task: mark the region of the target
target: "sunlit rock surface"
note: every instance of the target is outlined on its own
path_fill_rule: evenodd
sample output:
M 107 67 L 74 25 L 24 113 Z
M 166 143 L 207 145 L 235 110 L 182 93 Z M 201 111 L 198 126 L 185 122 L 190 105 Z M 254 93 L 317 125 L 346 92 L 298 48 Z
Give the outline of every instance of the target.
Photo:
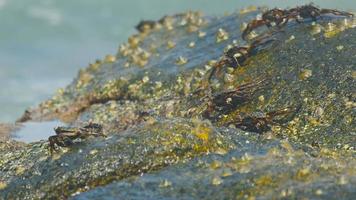
M 6 140 L 0 143 L 0 198 L 66 198 L 72 196 L 79 199 L 112 198 L 118 196 L 136 199 L 200 199 L 244 198 L 249 199 L 291 198 L 331 199 L 338 198 L 351 199 L 356 196 L 355 124 L 355 79 L 356 41 L 355 20 L 327 15 L 313 25 L 310 21 L 300 24 L 291 21 L 283 30 L 270 35 L 271 41 L 262 46 L 256 55 L 251 56 L 243 66 L 234 70 L 226 68 L 212 77 L 211 84 L 213 94 L 264 78 L 269 80 L 259 89 L 249 91 L 251 98 L 229 110 L 215 110 L 209 111 L 213 118 L 204 119 L 209 108 L 206 96 L 208 92 L 207 78 L 214 61 L 220 58 L 229 45 L 246 45 L 241 39 L 241 27 L 256 16 L 260 11 L 236 13 L 221 17 L 205 17 L 193 12 L 164 18 L 152 29 L 129 38 L 128 43 L 120 46 L 117 56 L 110 55 L 80 71 L 77 78 L 67 88 L 60 90 L 53 98 L 26 112 L 19 122 L 60 119 L 77 127 L 89 121 L 103 124 L 107 138 L 92 138 L 80 140 L 73 145 L 50 155 L 47 140 L 25 145 Z M 234 122 L 238 116 L 275 111 L 286 108 L 294 108 L 291 116 L 280 126 L 271 124 L 271 131 L 261 134 L 246 132 L 235 127 L 226 125 Z M 264 27 L 257 30 L 258 33 L 269 31 Z

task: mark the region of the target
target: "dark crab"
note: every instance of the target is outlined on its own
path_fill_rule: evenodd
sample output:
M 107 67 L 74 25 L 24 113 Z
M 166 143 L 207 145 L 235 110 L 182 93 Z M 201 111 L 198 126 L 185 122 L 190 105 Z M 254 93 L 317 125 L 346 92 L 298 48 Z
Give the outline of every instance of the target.
M 255 93 L 260 90 L 265 88 L 269 84 L 269 79 L 265 78 L 256 78 L 256 80 L 252 82 L 247 83 L 240 85 L 233 89 L 220 92 L 214 94 L 210 94 L 205 97 L 207 100 L 207 108 L 204 113 L 203 116 L 212 120 L 216 119 L 217 116 L 218 115 L 229 113 L 234 110 L 239 106 L 243 105 L 251 100 Z M 217 115 L 214 115 L 213 115 L 214 111 Z
M 247 131 L 258 133 L 263 133 L 271 130 L 271 126 L 279 126 L 284 127 L 284 125 L 283 124 L 293 119 L 300 107 L 294 108 L 290 107 L 282 109 L 266 113 L 259 112 L 253 114 L 249 114 L 245 116 L 237 116 L 236 119 L 228 124 L 232 124 L 241 129 Z
M 60 147 L 67 147 L 73 144 L 73 140 L 78 139 L 83 139 L 87 138 L 91 136 L 97 137 L 99 136 L 103 136 L 105 137 L 102 126 L 99 124 L 93 123 L 89 123 L 89 124 L 83 127 L 78 127 L 80 128 L 74 127 L 57 127 L 54 129 L 56 134 L 57 135 L 51 136 L 48 138 L 49 142 L 49 148 L 52 153 L 54 149 L 55 151 L 56 149 L 56 145 Z
M 245 29 L 242 34 L 242 38 L 245 40 L 247 39 L 247 35 L 257 28 L 265 25 L 269 28 L 275 25 L 280 28 L 286 24 L 289 20 L 294 19 L 299 23 L 302 23 L 301 19 L 310 18 L 315 22 L 319 16 L 320 18 L 322 15 L 329 14 L 348 17 L 352 17 L 355 16 L 351 13 L 346 12 L 332 9 L 320 9 L 316 7 L 310 4 L 286 10 L 275 8 L 267 11 L 262 14 L 262 19 L 258 20 L 254 20 L 249 23 Z
M 289 14 L 285 17 L 288 19 L 294 19 L 299 23 L 303 22 L 300 20 L 303 19 L 310 18 L 314 21 L 316 21 L 318 17 L 320 17 L 323 15 L 327 14 L 331 14 L 341 16 L 349 17 L 353 17 L 353 14 L 351 13 L 346 12 L 333 9 L 320 9 L 316 7 L 311 4 L 307 5 L 306 5 L 299 7 L 293 8 L 288 11 Z
M 275 39 L 270 38 L 271 35 L 267 35 L 262 37 L 261 37 L 253 42 L 251 45 L 247 46 L 235 46 L 226 51 L 220 61 L 215 64 L 211 70 L 208 77 L 209 82 L 215 74 L 219 71 L 225 66 L 231 67 L 235 69 L 239 67 L 243 66 L 247 59 L 252 56 L 257 54 L 261 49 L 263 46 L 275 40 Z
M 262 19 L 258 20 L 253 20 L 249 23 L 248 23 L 246 28 L 245 29 L 242 34 L 242 38 L 245 40 L 247 39 L 247 35 L 257 28 L 265 25 L 269 28 L 273 26 L 277 26 L 279 27 L 287 23 L 288 19 L 288 18 L 285 17 L 289 14 L 289 11 L 287 10 L 283 10 L 278 8 L 274 8 L 263 13 L 262 15 Z

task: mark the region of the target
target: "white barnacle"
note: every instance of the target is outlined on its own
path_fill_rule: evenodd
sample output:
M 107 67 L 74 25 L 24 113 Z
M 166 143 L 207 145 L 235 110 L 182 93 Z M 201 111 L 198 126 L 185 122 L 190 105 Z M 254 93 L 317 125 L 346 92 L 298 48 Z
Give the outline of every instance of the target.
M 319 24 L 314 23 L 313 25 L 312 23 L 312 25 L 310 33 L 313 35 L 319 34 L 322 30 L 322 26 Z
M 205 37 L 206 36 L 206 32 L 200 31 L 198 33 L 198 37 L 201 38 Z
M 187 58 L 183 57 L 184 56 L 179 56 L 176 61 L 176 64 L 179 65 L 183 65 L 187 63 L 188 62 Z
M 339 51 L 343 50 L 344 46 L 343 45 L 339 45 L 335 48 Z
M 226 99 L 226 103 L 229 104 L 232 102 L 232 97 L 231 99 L 230 97 Z
M 195 42 L 190 42 L 188 45 L 188 47 L 193 48 L 195 47 Z
M 336 27 L 336 25 L 330 22 L 329 22 L 325 28 L 326 31 L 329 32 L 334 31 Z
M 285 41 L 286 43 L 290 42 L 296 38 L 294 37 L 296 36 L 292 35 Z
M 312 70 L 307 69 L 303 69 L 299 75 L 299 79 L 301 80 L 305 80 L 312 76 Z
M 176 43 L 172 41 L 168 41 L 167 44 L 167 49 L 171 49 L 175 47 L 176 45 Z
M 242 56 L 242 54 L 238 52 L 233 55 L 234 58 L 238 58 Z
M 150 80 L 148 76 L 144 76 L 142 79 L 142 82 L 145 83 L 146 83 Z
M 356 17 L 354 17 L 352 21 L 352 23 L 350 23 L 350 26 L 349 24 L 350 28 L 355 28 L 356 26 Z
M 247 35 L 247 39 L 251 40 L 257 37 L 258 35 L 255 31 L 252 31 Z
M 258 20 L 262 20 L 262 14 L 258 14 L 258 16 L 257 14 L 255 19 Z
M 247 27 L 249 25 L 245 22 L 243 22 L 240 26 L 240 31 L 244 31 Z
M 229 33 L 223 29 L 221 28 L 219 28 L 217 33 L 216 36 L 216 42 L 218 43 L 226 40 L 229 39 Z

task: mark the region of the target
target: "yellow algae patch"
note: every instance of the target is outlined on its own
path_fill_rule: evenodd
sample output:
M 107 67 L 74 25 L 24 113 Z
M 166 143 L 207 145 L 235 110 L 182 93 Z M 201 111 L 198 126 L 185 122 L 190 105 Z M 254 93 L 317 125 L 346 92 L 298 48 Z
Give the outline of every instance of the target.
M 286 140 L 284 140 L 281 142 L 281 146 L 289 152 L 287 153 L 291 153 L 295 151 L 294 150 L 290 143 Z
M 356 79 L 356 70 L 355 70 L 351 72 L 351 75 L 353 79 Z
M 326 27 L 325 26 L 325 30 L 324 37 L 329 38 L 333 37 L 340 33 L 343 30 L 338 28 L 337 27 L 336 25 L 332 23 L 328 23 Z
M 195 124 L 195 129 L 193 131 L 195 135 L 196 136 L 200 139 L 205 142 L 208 142 L 209 140 L 210 134 L 212 133 L 212 129 L 211 129 L 210 125 L 196 119 L 194 122 Z
M 221 161 L 215 160 L 210 164 L 210 168 L 215 170 L 216 169 L 217 169 L 223 166 L 222 165 L 223 163 Z
M 257 186 L 269 186 L 273 185 L 273 180 L 271 176 L 269 175 L 264 175 L 256 179 L 254 180 L 256 181 L 254 181 Z
M 307 181 L 309 178 L 311 174 L 310 168 L 308 167 L 304 167 L 306 168 L 299 169 L 296 174 L 295 176 L 295 180 L 296 179 L 300 181 Z
M 15 171 L 16 176 L 17 175 L 21 175 L 25 172 L 26 168 L 22 166 L 18 166 Z
M 7 183 L 2 181 L 0 181 L 0 190 L 2 190 L 6 188 L 7 187 Z

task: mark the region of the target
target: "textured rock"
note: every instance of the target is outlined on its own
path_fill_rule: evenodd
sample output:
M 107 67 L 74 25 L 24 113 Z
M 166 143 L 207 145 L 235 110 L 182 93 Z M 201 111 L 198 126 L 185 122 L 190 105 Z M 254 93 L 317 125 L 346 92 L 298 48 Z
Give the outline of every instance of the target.
M 215 60 L 219 59 L 228 45 L 242 44 L 240 27 L 255 17 L 258 11 L 247 13 L 235 13 L 219 18 L 202 16 L 193 12 L 162 18 L 153 29 L 129 38 L 128 43 L 121 46 L 116 56 L 107 56 L 103 61 L 99 61 L 80 71 L 75 81 L 51 99 L 26 112 L 19 121 L 61 119 L 77 127 L 89 120 L 103 125 L 108 138 L 83 139 L 55 154 L 49 155 L 47 141 L 42 141 L 26 145 L 20 144 L 8 149 L 14 142 L 8 140 L 6 146 L 1 146 L 0 177 L 1 198 L 35 198 L 68 197 L 75 194 L 78 199 L 113 198 L 117 195 L 123 198 L 159 199 L 174 198 L 190 199 L 204 198 L 209 199 L 254 198 L 263 199 L 287 197 L 321 199 L 339 197 L 350 198 L 355 196 L 355 108 L 356 20 L 330 16 L 326 16 L 316 24 L 291 22 L 281 31 L 270 35 L 271 41 L 259 47 L 257 53 L 249 58 L 242 67 L 235 69 L 225 68 L 214 76 L 211 82 L 213 95 L 239 86 L 246 83 L 258 83 L 265 77 L 266 82 L 244 92 L 250 97 L 230 104 L 227 98 L 221 98 L 222 105 L 211 111 L 207 78 Z M 286 108 L 293 108 L 291 114 L 285 119 L 278 119 L 283 125 L 271 125 L 271 131 L 261 135 L 243 131 L 231 125 L 238 117 L 263 114 Z M 91 189 L 88 193 L 77 194 Z M 258 32 L 266 32 L 265 27 Z

